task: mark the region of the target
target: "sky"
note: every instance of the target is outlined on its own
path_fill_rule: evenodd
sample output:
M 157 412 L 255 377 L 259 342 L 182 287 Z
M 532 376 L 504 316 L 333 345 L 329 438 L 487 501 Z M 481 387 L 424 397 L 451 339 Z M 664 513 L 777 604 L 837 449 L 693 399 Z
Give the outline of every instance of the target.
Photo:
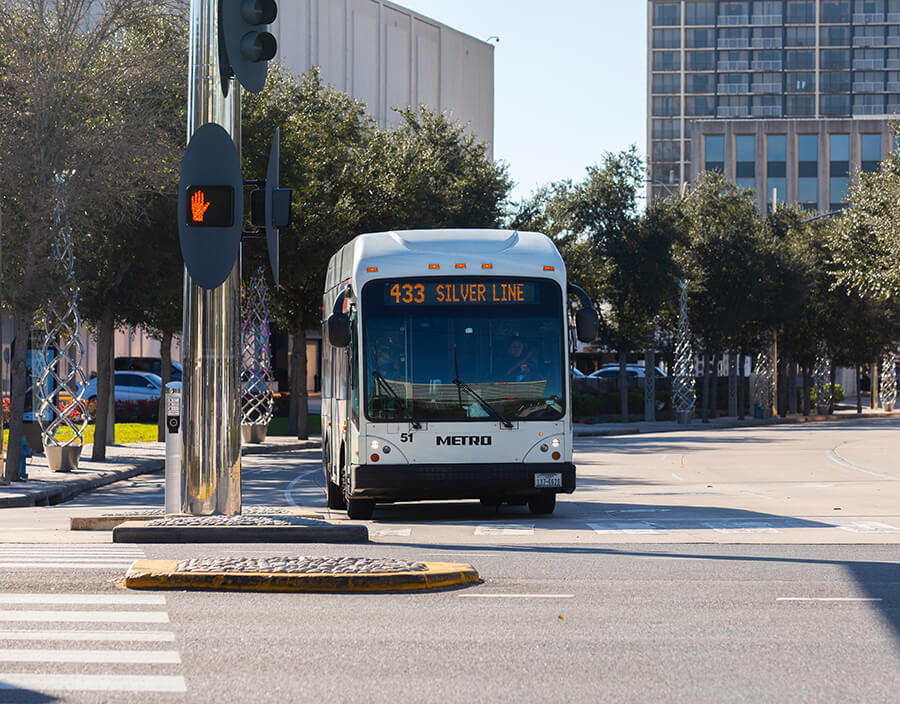
M 507 164 L 514 183 L 513 200 L 523 199 L 539 186 L 562 179 L 582 180 L 587 166 L 600 162 L 604 154 L 637 146 L 642 157 L 646 151 L 646 0 L 448 0 L 396 0 L 400 5 L 480 39 L 499 36 L 494 55 L 495 89 L 494 158 Z

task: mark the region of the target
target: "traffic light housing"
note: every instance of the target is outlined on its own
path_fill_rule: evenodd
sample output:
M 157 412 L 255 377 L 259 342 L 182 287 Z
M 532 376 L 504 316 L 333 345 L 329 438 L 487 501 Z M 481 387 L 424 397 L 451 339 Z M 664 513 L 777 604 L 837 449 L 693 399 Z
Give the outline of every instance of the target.
M 256 226 L 265 228 L 268 253 L 275 283 L 279 286 L 279 228 L 289 226 L 291 217 L 292 190 L 279 188 L 279 178 L 280 128 L 277 128 L 273 139 L 268 162 L 266 177 L 263 187 L 251 191 L 251 223 Z
M 225 52 L 220 52 L 220 66 L 223 77 L 234 75 L 246 90 L 257 94 L 263 89 L 266 79 L 268 62 L 276 55 L 277 43 L 274 36 L 267 30 L 277 16 L 277 6 L 275 0 L 220 0 L 219 15 L 219 41 Z

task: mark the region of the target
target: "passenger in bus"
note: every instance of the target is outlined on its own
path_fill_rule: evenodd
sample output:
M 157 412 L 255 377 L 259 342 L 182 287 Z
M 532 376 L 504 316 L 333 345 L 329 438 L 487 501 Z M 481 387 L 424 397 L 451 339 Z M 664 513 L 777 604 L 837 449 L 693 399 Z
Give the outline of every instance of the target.
M 506 356 L 503 362 L 504 380 L 513 382 L 526 381 L 533 378 L 534 366 L 534 350 L 529 348 L 523 340 L 517 337 L 511 340 L 506 351 Z
M 406 375 L 405 372 L 405 362 L 402 345 L 394 344 L 393 340 L 389 337 L 378 340 L 375 344 L 374 354 L 375 356 L 375 368 L 385 379 L 394 380 L 404 380 Z

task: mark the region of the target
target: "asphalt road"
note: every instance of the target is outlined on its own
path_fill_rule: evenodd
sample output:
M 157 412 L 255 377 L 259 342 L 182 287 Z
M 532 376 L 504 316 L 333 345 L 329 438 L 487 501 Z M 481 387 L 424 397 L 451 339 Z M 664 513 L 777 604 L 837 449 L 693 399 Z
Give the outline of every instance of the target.
M 162 504 L 162 476 L 153 474 L 102 489 L 59 507 L 0 511 L 0 702 L 269 701 L 332 699 L 379 702 L 511 701 L 636 702 L 895 702 L 900 688 L 900 478 L 897 421 L 853 423 L 579 440 L 579 489 L 548 518 L 534 518 L 522 506 L 488 510 L 473 502 L 379 506 L 369 526 L 374 540 L 366 545 L 112 545 L 108 533 L 68 532 L 68 516 Z M 323 595 L 180 592 L 136 594 L 119 589 L 116 582 L 132 559 L 284 554 L 373 556 L 470 562 L 484 579 L 473 588 L 429 594 Z M 316 451 L 301 451 L 274 460 L 260 455 L 244 458 L 244 504 L 299 505 L 325 513 Z

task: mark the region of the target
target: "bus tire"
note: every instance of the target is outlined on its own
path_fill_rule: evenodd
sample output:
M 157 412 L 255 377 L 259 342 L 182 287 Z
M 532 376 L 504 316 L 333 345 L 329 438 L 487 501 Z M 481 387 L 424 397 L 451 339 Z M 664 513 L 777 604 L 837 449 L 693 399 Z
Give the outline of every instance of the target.
M 362 498 L 352 498 L 347 501 L 347 513 L 349 518 L 355 520 L 366 520 L 371 519 L 374 510 L 375 504 L 374 500 Z
M 529 499 L 528 504 L 531 513 L 538 515 L 547 515 L 552 514 L 555 508 L 556 498 L 556 493 L 547 492 L 540 494 Z
M 326 476 L 326 491 L 327 505 L 329 509 L 333 509 L 342 510 L 346 508 L 346 503 L 343 495 L 343 491 L 341 487 L 331 481 L 329 477 Z

